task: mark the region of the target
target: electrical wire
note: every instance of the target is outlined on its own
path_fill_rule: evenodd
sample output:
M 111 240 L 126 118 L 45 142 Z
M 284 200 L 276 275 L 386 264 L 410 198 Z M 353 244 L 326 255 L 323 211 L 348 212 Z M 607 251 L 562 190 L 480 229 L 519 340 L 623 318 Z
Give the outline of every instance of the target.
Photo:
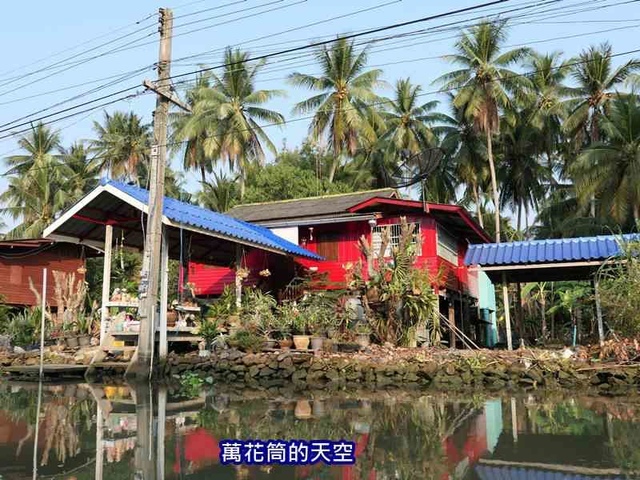
M 242 3 L 244 3 L 248 0 L 239 0 L 231 2 L 225 4 L 197 11 L 179 15 L 173 17 L 174 20 L 181 18 L 197 15 L 211 11 L 220 10 L 227 7 L 236 5 Z M 193 3 L 199 3 L 198 1 Z M 180 8 L 179 6 L 174 8 Z
M 363 35 L 385 31 L 446 17 L 452 14 L 477 10 L 485 7 L 509 2 L 510 0 L 494 0 L 490 2 L 452 11 L 429 16 L 390 25 L 379 27 L 359 33 L 347 35 L 339 38 L 355 38 Z M 1 128 L 10 125 L 14 128 L 20 127 L 32 122 L 37 122 L 98 101 L 135 89 L 138 86 L 133 86 L 89 101 L 60 110 L 25 122 L 14 125 L 16 120 L 0 125 L 0 133 L 7 131 L 7 128 Z M 337 40 L 330 40 L 307 45 L 299 46 L 271 54 L 264 55 L 247 59 L 236 63 L 244 63 L 292 53 L 312 49 L 320 45 L 326 45 Z M 214 67 L 210 67 L 195 71 L 172 76 L 168 78 L 171 80 L 219 68 L 222 68 L 229 65 L 221 65 Z

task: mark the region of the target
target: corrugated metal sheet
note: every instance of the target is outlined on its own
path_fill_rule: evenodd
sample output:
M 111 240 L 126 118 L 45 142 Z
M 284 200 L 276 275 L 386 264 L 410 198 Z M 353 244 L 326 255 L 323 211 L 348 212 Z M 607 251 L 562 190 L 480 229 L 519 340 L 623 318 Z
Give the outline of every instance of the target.
M 481 480 L 597 480 L 622 480 L 623 476 L 582 475 L 563 472 L 557 472 L 538 469 L 529 469 L 512 467 L 476 465 L 475 470 Z
M 323 259 L 311 252 L 279 237 L 266 228 L 255 225 L 215 212 L 164 196 L 163 213 L 170 221 L 198 228 L 229 237 L 249 242 L 261 246 L 297 256 L 319 260 Z M 138 201 L 147 204 L 149 194 L 147 190 L 131 185 L 111 180 L 103 183 L 115 188 Z
M 470 245 L 465 256 L 465 265 L 471 265 L 492 266 L 563 262 L 603 260 L 620 254 L 620 241 L 640 240 L 640 235 L 636 234 L 602 236 L 556 239 L 538 240 Z

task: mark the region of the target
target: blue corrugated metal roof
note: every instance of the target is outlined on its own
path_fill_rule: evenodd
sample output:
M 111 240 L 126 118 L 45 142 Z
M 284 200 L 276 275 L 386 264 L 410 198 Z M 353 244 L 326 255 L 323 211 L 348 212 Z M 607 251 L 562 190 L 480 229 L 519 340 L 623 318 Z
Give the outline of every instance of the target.
M 322 257 L 276 235 L 266 228 L 242 221 L 235 218 L 168 197 L 164 197 L 163 208 L 163 213 L 170 221 L 198 228 L 247 242 L 293 255 L 322 261 Z M 111 186 L 140 202 L 148 205 L 149 191 L 138 187 L 112 180 L 102 182 L 102 184 Z
M 623 476 L 583 475 L 557 471 L 551 471 L 540 469 L 511 467 L 503 466 L 495 466 L 476 465 L 475 470 L 481 480 L 597 480 L 623 480 Z
M 465 256 L 465 265 L 479 265 L 483 266 L 498 265 L 517 265 L 577 261 L 588 261 L 603 260 L 620 254 L 620 241 L 639 240 L 640 234 L 627 234 L 616 236 L 612 235 L 558 239 L 537 240 L 470 245 Z

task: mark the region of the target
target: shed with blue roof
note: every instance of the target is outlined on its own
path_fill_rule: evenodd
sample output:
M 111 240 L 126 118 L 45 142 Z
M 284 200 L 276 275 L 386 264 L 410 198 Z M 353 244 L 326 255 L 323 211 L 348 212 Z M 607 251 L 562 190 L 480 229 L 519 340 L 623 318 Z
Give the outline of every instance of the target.
M 275 264 L 286 274 L 288 264 L 293 269 L 294 257 L 322 260 L 318 255 L 276 235 L 266 228 L 171 198 L 164 197 L 162 218 L 163 230 L 161 280 L 161 298 L 159 310 L 160 354 L 161 358 L 167 354 L 167 319 L 168 265 L 169 257 L 180 261 L 184 266 L 190 259 L 205 264 L 221 266 L 239 265 L 246 250 L 260 250 L 279 257 Z M 100 185 L 63 213 L 44 231 L 44 237 L 59 241 L 85 245 L 103 252 L 105 256 L 103 275 L 101 341 L 102 349 L 107 349 L 104 342 L 111 336 L 106 330 L 110 300 L 111 255 L 114 239 L 123 247 L 142 252 L 144 247 L 149 197 L 149 191 L 136 186 L 116 181 L 102 181 Z M 235 282 L 238 299 L 241 287 L 241 282 Z

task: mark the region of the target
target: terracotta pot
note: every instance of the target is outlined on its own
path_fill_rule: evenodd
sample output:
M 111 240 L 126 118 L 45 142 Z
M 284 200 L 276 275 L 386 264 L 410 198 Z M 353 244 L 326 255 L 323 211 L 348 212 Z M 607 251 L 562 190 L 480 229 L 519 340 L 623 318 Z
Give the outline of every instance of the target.
M 74 336 L 70 337 L 66 337 L 66 342 L 68 347 L 71 348 L 76 348 L 79 346 L 78 337 Z
M 356 343 L 362 347 L 363 348 L 367 348 L 370 344 L 370 334 L 357 334 L 356 341 Z
M 311 337 L 310 341 L 311 345 L 311 349 L 314 351 L 318 351 L 322 349 L 323 347 L 324 341 L 324 337 L 317 337 L 313 336 L 315 337 Z
M 309 346 L 310 341 L 310 337 L 307 335 L 293 335 L 293 342 L 297 350 L 307 350 Z
M 79 337 L 78 338 L 78 343 L 80 347 L 86 347 L 90 346 L 91 342 L 91 336 L 89 335 L 83 335 Z
M 168 311 L 166 316 L 167 318 L 167 327 L 170 328 L 174 328 L 178 317 L 178 312 L 174 311 Z
M 293 344 L 291 338 L 285 338 L 287 339 L 280 340 L 278 343 L 280 348 L 283 349 L 287 350 L 290 349 Z
M 311 406 L 308 400 L 298 400 L 296 404 L 294 412 L 295 417 L 299 419 L 306 419 L 311 418 L 312 412 Z

